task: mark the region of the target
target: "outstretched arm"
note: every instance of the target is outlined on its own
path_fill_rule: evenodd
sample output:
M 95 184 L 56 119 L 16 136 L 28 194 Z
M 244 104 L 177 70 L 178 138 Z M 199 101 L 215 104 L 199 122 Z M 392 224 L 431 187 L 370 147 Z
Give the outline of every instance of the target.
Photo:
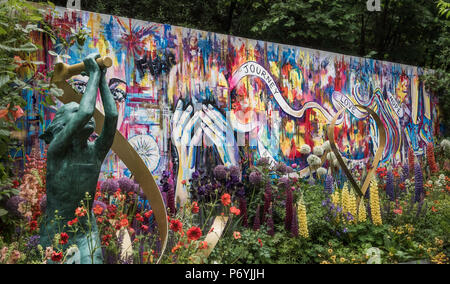
M 98 156 L 102 159 L 106 156 L 110 148 L 113 143 L 116 130 L 117 127 L 118 115 L 116 104 L 111 93 L 105 77 L 106 73 L 106 68 L 101 70 L 100 83 L 99 87 L 105 113 L 105 119 L 103 127 L 102 132 L 95 142 L 95 146 L 97 150 Z
M 84 127 L 84 126 L 92 117 L 95 109 L 95 105 L 100 76 L 100 69 L 95 59 L 101 56 L 98 54 L 91 54 L 84 59 L 85 69 L 89 76 L 89 80 L 87 84 L 86 90 L 80 102 L 78 109 L 74 109 L 72 114 L 67 114 L 68 120 L 65 124 L 64 128 L 55 136 L 50 146 L 49 152 L 57 152 L 64 151 L 71 144 L 74 134 Z

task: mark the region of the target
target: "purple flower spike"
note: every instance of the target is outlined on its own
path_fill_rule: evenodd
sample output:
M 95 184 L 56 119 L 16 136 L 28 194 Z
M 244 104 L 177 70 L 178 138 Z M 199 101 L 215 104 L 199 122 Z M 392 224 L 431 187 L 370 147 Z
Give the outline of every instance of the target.
M 419 163 L 415 163 L 415 197 L 414 201 L 416 202 L 420 202 L 423 198 L 424 196 L 424 192 L 423 175 L 421 167 Z

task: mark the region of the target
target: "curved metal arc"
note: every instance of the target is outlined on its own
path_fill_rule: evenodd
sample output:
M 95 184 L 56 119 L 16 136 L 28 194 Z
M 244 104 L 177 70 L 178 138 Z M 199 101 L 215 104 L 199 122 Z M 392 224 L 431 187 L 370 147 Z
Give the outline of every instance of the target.
M 328 136 L 330 143 L 331 148 L 335 155 L 342 169 L 353 187 L 359 195 L 358 202 L 359 205 L 359 198 L 364 196 L 370 184 L 371 180 L 382 157 L 383 152 L 386 145 L 386 130 L 380 118 L 375 111 L 368 107 L 360 105 L 354 105 L 365 110 L 366 110 L 375 121 L 377 125 L 379 133 L 379 145 L 377 150 L 375 154 L 372 166 L 368 172 L 362 187 L 360 187 L 353 177 L 350 171 L 346 165 L 339 150 L 336 145 L 335 141 L 334 132 L 336 121 L 341 114 L 347 109 L 345 108 L 341 109 L 333 118 L 328 128 Z

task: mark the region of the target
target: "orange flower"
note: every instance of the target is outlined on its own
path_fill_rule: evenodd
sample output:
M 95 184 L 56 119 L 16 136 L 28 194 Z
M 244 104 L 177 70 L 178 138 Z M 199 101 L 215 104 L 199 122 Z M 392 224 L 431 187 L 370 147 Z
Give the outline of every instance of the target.
M 226 193 L 222 195 L 221 200 L 222 204 L 225 206 L 226 206 L 230 205 L 231 201 L 231 197 L 230 194 Z
M 128 219 L 124 218 L 120 220 L 120 226 L 123 227 L 127 227 L 129 223 L 128 224 Z
M 230 208 L 230 213 L 235 214 L 236 216 L 240 215 L 240 209 L 237 208 L 233 206 L 231 207 Z
M 101 215 L 103 211 L 103 208 L 99 205 L 97 204 L 93 209 L 93 213 L 96 215 Z
M 205 241 L 203 241 L 199 243 L 199 245 L 198 249 L 207 249 L 208 247 L 208 243 Z
M 171 253 L 174 253 L 179 249 L 182 247 L 178 244 L 174 247 L 173 247 L 171 251 L 173 252 Z
M 236 239 L 240 239 L 241 237 L 241 233 L 237 231 L 236 230 L 233 234 L 233 237 Z
M 82 207 L 78 207 L 75 211 L 75 215 L 79 217 L 81 217 L 85 216 L 87 212 L 85 211 L 87 210 Z
M 146 212 L 145 211 L 144 216 L 146 218 L 150 218 L 153 213 L 153 212 L 154 211 L 150 210 Z
M 437 212 L 438 211 L 433 205 L 431 209 L 433 212 Z
M 71 226 L 77 223 L 79 221 L 77 220 L 79 219 L 75 218 L 72 220 L 67 222 L 68 226 Z

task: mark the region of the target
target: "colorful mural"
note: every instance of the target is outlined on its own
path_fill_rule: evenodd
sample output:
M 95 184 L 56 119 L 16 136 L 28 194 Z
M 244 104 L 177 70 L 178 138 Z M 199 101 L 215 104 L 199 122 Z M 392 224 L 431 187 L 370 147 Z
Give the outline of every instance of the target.
M 344 106 L 349 110 L 338 120 L 336 130 L 337 143 L 344 156 L 355 161 L 366 162 L 376 150 L 378 141 L 376 125 L 366 112 L 355 107 L 356 104 L 368 106 L 377 112 L 387 130 L 387 144 L 381 163 L 396 164 L 406 160 L 408 149 L 413 148 L 416 154 L 421 154 L 425 146 L 439 131 L 437 102 L 425 89 L 419 77 L 426 71 L 416 67 L 249 39 L 83 11 L 73 11 L 58 7 L 49 13 L 48 18 L 54 25 L 86 30 L 89 36 L 83 47 L 75 45 L 68 51 L 68 64 L 78 63 L 88 54 L 96 52 L 113 59 L 114 64 L 108 71 L 109 84 L 120 113 L 118 128 L 141 155 L 154 175 L 158 178 L 167 168 L 176 178 L 177 188 L 199 168 L 209 169 L 216 164 L 230 165 L 253 161 L 261 157 L 267 157 L 272 161 L 280 161 L 306 166 L 306 160 L 298 150 L 305 143 L 313 148 L 327 140 L 326 129 L 333 116 Z M 102 168 L 105 175 L 123 176 L 131 174 L 114 154 L 110 153 Z M 83 93 L 87 78 L 79 76 L 72 81 L 73 86 Z M 44 129 L 52 116 L 52 111 L 48 109 L 40 131 Z M 42 43 L 48 51 L 53 49 L 51 42 Z M 48 64 L 54 64 L 52 56 L 45 55 Z M 186 194 L 179 190 L 178 195 Z

